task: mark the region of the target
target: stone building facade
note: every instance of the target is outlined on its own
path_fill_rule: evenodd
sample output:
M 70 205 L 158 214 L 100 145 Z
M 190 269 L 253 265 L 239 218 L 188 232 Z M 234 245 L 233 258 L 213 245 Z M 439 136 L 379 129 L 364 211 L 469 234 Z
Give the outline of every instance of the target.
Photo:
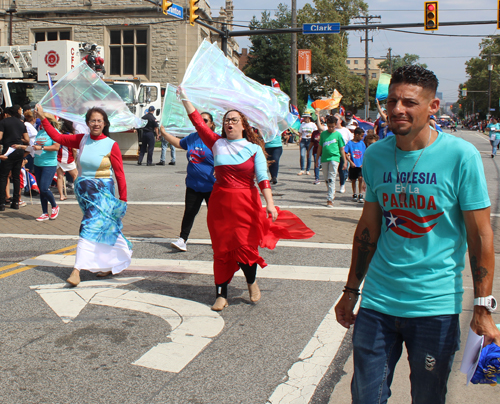
M 163 86 L 169 83 L 176 85 L 181 82 L 186 69 L 201 42 L 206 39 L 212 42 L 220 41 L 217 34 L 198 24 L 191 26 L 187 21 L 164 15 L 160 7 L 143 0 L 39 0 L 35 2 L 31 0 L 0 0 L 0 14 L 4 16 L 0 23 L 0 45 L 8 45 L 11 39 L 13 45 L 25 45 L 46 40 L 68 40 L 95 43 L 103 48 L 106 72 L 106 77 L 112 79 L 129 79 L 136 76 L 143 81 L 160 82 Z M 220 29 L 222 23 L 231 24 L 233 19 L 232 0 L 226 0 L 226 6 L 220 10 L 219 16 L 213 18 L 208 0 L 198 2 L 200 19 Z M 228 42 L 228 56 L 238 66 L 239 52 L 238 44 L 231 37 Z M 188 0 L 178 0 L 174 2 L 184 8 L 184 14 L 188 13 Z M 9 11 L 15 9 L 11 19 Z

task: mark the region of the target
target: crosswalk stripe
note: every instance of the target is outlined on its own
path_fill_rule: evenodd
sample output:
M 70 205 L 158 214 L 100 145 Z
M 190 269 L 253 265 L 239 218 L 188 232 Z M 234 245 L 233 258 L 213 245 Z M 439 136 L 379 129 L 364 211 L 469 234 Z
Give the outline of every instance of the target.
M 281 265 L 270 265 L 258 271 L 258 278 L 318 281 L 329 282 L 345 282 L 347 278 L 348 268 L 323 267 L 313 266 Z M 133 258 L 131 265 L 124 271 L 139 271 L 162 272 L 184 273 L 208 275 L 213 275 L 213 261 L 178 260 Z M 54 254 L 50 255 L 42 255 L 35 258 L 26 260 L 21 263 L 27 265 L 47 267 L 60 267 L 73 268 L 75 261 L 75 256 L 71 255 L 61 255 Z M 238 271 L 235 276 L 243 276 L 242 272 Z

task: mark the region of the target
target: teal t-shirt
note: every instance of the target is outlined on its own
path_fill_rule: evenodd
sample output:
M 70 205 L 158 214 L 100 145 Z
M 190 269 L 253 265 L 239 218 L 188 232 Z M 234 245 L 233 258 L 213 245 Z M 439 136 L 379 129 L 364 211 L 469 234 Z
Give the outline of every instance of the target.
M 276 136 L 275 135 L 274 139 L 269 142 L 265 143 L 265 148 L 270 148 L 281 147 L 282 145 L 282 141 L 281 134 L 280 134 Z
M 380 235 L 375 253 L 370 263 L 363 289 L 361 307 L 375 310 L 389 315 L 409 318 L 416 317 L 457 314 L 461 312 L 462 296 L 462 272 L 465 266 L 466 240 L 467 236 L 462 211 L 477 210 L 490 206 L 483 166 L 480 154 L 472 144 L 446 133 L 439 132 L 437 140 L 425 149 L 412 174 L 412 169 L 422 150 L 406 152 L 396 148 L 397 162 L 401 178 L 399 182 L 395 162 L 396 136 L 392 136 L 375 143 L 366 150 L 362 171 L 367 186 L 365 201 L 378 202 L 383 212 Z M 401 182 L 405 185 L 408 178 L 406 202 L 401 204 L 399 197 Z
M 491 123 L 486 126 L 490 129 L 490 140 L 500 140 L 500 125 L 499 123 L 493 124 Z
M 57 166 L 57 155 L 58 151 L 45 151 L 44 149 L 40 155 L 35 154 L 34 159 L 34 165 L 41 167 Z M 55 143 L 46 132 L 46 131 L 42 129 L 38 133 L 35 140 L 35 145 L 42 145 L 46 147 L 53 145 Z

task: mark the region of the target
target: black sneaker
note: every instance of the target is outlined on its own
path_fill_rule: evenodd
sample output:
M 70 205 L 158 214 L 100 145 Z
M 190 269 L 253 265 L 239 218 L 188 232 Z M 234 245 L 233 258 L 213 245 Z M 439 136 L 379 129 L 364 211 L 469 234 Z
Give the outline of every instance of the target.
M 0 211 L 5 211 L 5 205 L 0 205 Z
M 177 164 L 174 162 L 171 162 L 167 164 L 174 166 Z
M 138 166 L 142 165 L 142 162 L 137 162 L 137 165 L 140 165 Z
M 156 163 L 156 165 L 160 165 L 165 166 L 165 161 L 161 161 L 158 163 Z
M 11 209 L 14 209 L 19 210 L 19 203 L 17 202 L 12 202 L 10 206 Z
M 358 198 L 357 194 L 353 194 L 352 200 L 355 202 L 357 202 Z
M 364 203 L 364 201 L 363 194 L 359 194 L 358 201 L 358 203 Z
M 278 182 L 276 178 L 272 178 L 271 181 L 272 184 L 277 184 L 277 182 Z

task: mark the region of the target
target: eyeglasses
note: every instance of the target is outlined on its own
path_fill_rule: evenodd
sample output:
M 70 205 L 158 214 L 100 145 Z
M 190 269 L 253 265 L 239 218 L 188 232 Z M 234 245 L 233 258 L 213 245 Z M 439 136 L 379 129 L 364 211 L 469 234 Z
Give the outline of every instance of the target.
M 208 124 L 209 123 L 209 119 L 204 118 L 204 120 L 203 118 L 204 122 Z
M 90 120 L 89 123 L 92 124 L 101 124 L 105 121 L 101 120 Z
M 240 122 L 240 118 L 236 117 L 232 117 L 234 118 L 228 118 L 224 120 L 224 124 L 236 124 Z

